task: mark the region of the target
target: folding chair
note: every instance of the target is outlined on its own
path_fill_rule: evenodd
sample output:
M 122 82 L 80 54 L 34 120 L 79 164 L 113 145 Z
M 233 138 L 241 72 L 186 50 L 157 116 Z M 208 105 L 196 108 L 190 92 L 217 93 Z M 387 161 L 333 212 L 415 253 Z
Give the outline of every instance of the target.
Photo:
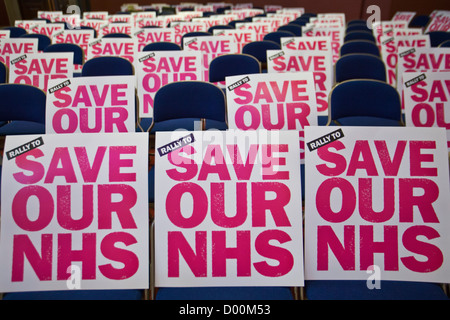
M 365 31 L 372 32 L 371 29 L 368 28 L 366 24 L 352 24 L 354 25 L 347 26 L 346 30 L 346 34 L 350 32 L 357 31 Z
M 400 97 L 397 90 L 385 82 L 376 80 L 360 79 L 345 81 L 336 85 L 329 94 L 329 117 L 327 125 L 362 126 L 403 126 Z
M 374 42 L 366 40 L 350 40 L 352 41 L 348 41 L 341 46 L 340 51 L 340 56 L 347 55 L 345 54 L 360 53 L 371 54 L 380 57 L 380 52 L 378 47 Z
M 347 26 L 348 27 L 354 25 L 367 25 L 367 21 L 365 20 L 359 19 L 356 19 L 348 21 Z
M 208 28 L 207 32 L 211 33 L 212 34 L 213 34 L 213 30 L 221 30 L 234 29 L 234 27 L 230 25 L 215 25 Z
M 372 79 L 386 82 L 386 68 L 384 63 L 380 58 L 370 54 L 364 54 L 356 53 L 354 54 L 347 54 L 341 57 L 336 61 L 335 66 L 335 83 L 339 83 L 347 80 L 354 79 Z
M 34 86 L 23 84 L 0 84 L 0 122 L 9 122 L 0 127 L 0 136 L 30 134 L 45 134 L 45 113 L 46 95 L 44 91 Z

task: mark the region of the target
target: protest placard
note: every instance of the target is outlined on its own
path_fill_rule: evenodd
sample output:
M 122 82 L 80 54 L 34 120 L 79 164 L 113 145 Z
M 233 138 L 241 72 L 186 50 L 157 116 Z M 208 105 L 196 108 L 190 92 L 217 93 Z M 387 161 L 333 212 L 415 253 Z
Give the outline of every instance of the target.
M 216 57 L 220 55 L 234 53 L 238 53 L 237 48 L 237 44 L 231 36 L 201 36 L 197 37 L 185 37 L 183 47 L 185 51 L 198 51 L 202 53 L 202 59 L 203 81 L 209 81 L 209 65 L 212 60 Z
M 84 289 L 147 289 L 149 284 L 148 190 L 148 133 L 123 133 L 121 134 L 59 135 L 7 136 L 5 146 L 5 156 L 2 169 L 2 185 L 9 188 L 2 188 L 1 200 L 2 210 L 0 249 L 0 292 Z
M 156 132 L 156 165 L 155 182 L 159 187 L 155 190 L 155 238 L 159 240 L 155 250 L 155 285 L 167 287 L 206 286 L 303 286 L 302 227 L 300 169 L 298 143 L 298 134 L 294 131 L 231 131 Z
M 14 54 L 29 54 L 38 52 L 38 39 L 20 38 L 7 38 L 3 39 L 0 39 L 0 61 L 4 63 L 8 66 L 10 65 L 10 56 Z
M 172 82 L 187 80 L 202 80 L 203 75 L 202 64 L 202 54 L 197 51 L 165 51 L 163 52 L 140 52 L 136 54 L 135 68 L 137 83 L 137 94 L 140 102 L 139 115 L 140 118 L 153 118 L 153 102 L 155 94 L 162 86 Z
M 12 83 L 33 85 L 47 92 L 47 84 L 49 79 L 64 79 L 73 77 L 73 72 L 74 68 L 73 63 L 73 52 L 55 53 L 14 54 L 10 56 L 9 77 L 9 82 Z
M 450 48 L 429 48 L 423 47 L 419 48 L 409 47 L 401 47 L 398 51 L 397 78 L 397 89 L 402 98 L 403 82 L 404 84 L 403 77 L 405 72 L 423 72 L 430 71 L 434 72 L 445 71 L 450 71 Z
M 334 27 L 315 26 L 306 28 L 304 26 L 302 29 L 302 36 L 311 37 L 330 37 L 331 39 L 330 41 L 332 53 L 332 62 L 333 64 L 339 59 L 340 55 L 340 48 L 344 41 L 345 29 L 342 27 Z
M 140 29 L 134 33 L 134 36 L 137 41 L 137 47 L 136 52 L 141 52 L 144 47 L 149 43 L 162 42 L 171 42 L 175 43 L 175 32 L 173 28 L 143 28 L 145 29 Z
M 313 74 L 309 72 L 296 73 L 252 74 L 226 78 L 226 88 L 228 123 L 230 129 L 249 130 L 263 129 L 268 130 L 298 130 L 301 162 L 304 160 L 304 127 L 311 125 L 317 125 L 318 119 Z
M 124 58 L 128 60 L 132 63 L 134 62 L 134 55 L 137 51 L 137 42 L 136 38 L 98 38 L 93 40 L 88 44 L 88 48 L 86 60 L 88 60 L 100 56 L 116 56 Z
M 406 126 L 417 127 L 442 127 L 446 129 L 447 133 L 447 140 L 448 150 L 450 153 L 450 72 L 412 72 L 405 73 L 403 78 L 404 84 L 403 90 L 404 94 L 405 114 L 405 122 Z
M 447 142 L 444 128 L 368 127 L 344 127 L 340 128 L 320 127 L 306 127 L 305 132 L 306 151 L 305 170 L 306 174 L 305 189 L 305 279 L 351 280 L 366 280 L 376 266 L 380 271 L 378 275 L 380 280 L 423 281 L 448 283 L 450 279 L 449 246 L 450 236 L 447 231 L 450 225 L 448 210 L 450 206 Z
M 331 91 L 334 79 L 332 79 L 333 75 L 332 55 L 331 51 L 319 50 L 304 51 L 300 50 L 267 50 L 268 73 L 303 72 L 312 72 L 314 77 L 317 106 L 317 114 L 321 116 L 328 115 L 328 96 L 330 91 Z
M 67 79 L 56 79 L 48 81 L 48 85 L 46 105 L 46 133 L 94 133 L 135 132 L 136 115 L 135 88 L 135 76 L 115 76 L 113 77 L 78 77 Z
M 420 35 L 398 36 L 390 36 L 386 35 L 380 37 L 381 57 L 386 66 L 387 82 L 391 85 L 395 87 L 397 86 L 397 72 L 398 50 L 402 50 L 401 47 L 411 47 L 418 48 L 422 47 L 429 48 L 430 44 L 429 35 Z

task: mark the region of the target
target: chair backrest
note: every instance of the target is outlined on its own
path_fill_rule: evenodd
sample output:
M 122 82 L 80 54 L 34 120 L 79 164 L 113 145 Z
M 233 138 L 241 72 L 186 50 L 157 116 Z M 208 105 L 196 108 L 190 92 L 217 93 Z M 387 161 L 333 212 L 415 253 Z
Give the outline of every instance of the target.
M 4 63 L 0 61 L 0 84 L 7 83 L 8 83 L 8 69 L 7 67 Z
M 409 23 L 408 27 L 411 28 L 423 28 L 429 23 L 430 19 L 431 18 L 427 15 L 417 15 L 413 17 Z
M 373 55 L 367 54 L 349 54 L 342 56 L 336 61 L 335 68 L 335 82 L 337 83 L 352 79 L 371 79 L 386 82 L 386 68 L 384 63 L 380 58 Z
M 344 37 L 344 42 L 350 41 L 353 40 L 365 40 L 372 41 L 376 43 L 376 40 L 372 33 L 367 31 L 354 31 L 347 33 Z
M 347 26 L 346 31 L 345 29 L 346 33 L 347 33 L 355 31 L 366 31 L 371 32 L 371 30 L 366 26 L 368 25 L 362 24 L 352 24 L 354 25 Z
M 32 85 L 20 84 L 0 84 L 0 121 L 11 121 L 15 120 L 26 121 L 30 121 L 45 124 L 45 115 L 46 95 L 44 91 Z
M 441 47 L 450 47 L 450 40 L 447 40 L 443 42 L 438 46 Z
M 209 69 L 209 81 L 214 82 L 225 81 L 225 77 L 237 75 L 248 74 L 261 73 L 261 66 L 259 61 L 254 57 L 250 55 L 246 54 L 227 54 L 216 57 L 210 62 Z
M 9 30 L 10 32 L 10 38 L 17 38 L 27 33 L 26 29 L 19 27 L 9 26 L 11 27 L 4 27 L 1 29 L 5 30 Z
M 266 51 L 269 50 L 280 50 L 281 48 L 280 44 L 276 42 L 268 40 L 263 40 L 261 41 L 255 41 L 245 44 L 242 49 L 242 53 L 252 55 L 262 63 L 266 63 L 267 61 L 267 55 Z
M 154 99 L 154 105 L 152 125 L 149 130 L 151 130 L 156 123 L 169 120 L 180 119 L 188 119 L 190 118 L 212 120 L 226 122 L 226 107 L 225 96 L 222 90 L 217 86 L 211 83 L 202 81 L 180 81 L 167 84 L 160 88 L 156 93 Z
M 302 28 L 298 25 L 292 24 L 289 24 L 281 26 L 276 30 L 279 31 L 286 31 L 294 33 L 294 35 L 298 37 L 302 36 Z
M 103 76 L 126 75 L 134 75 L 134 68 L 132 63 L 128 60 L 124 58 L 116 56 L 104 56 L 92 58 L 86 61 L 83 66 L 81 76 Z
M 110 33 L 102 36 L 104 37 L 102 38 L 133 38 L 129 35 L 124 33 Z
M 439 47 L 440 44 L 448 40 L 450 40 L 450 32 L 442 31 L 432 31 L 427 33 L 429 35 L 430 41 L 430 46 L 433 47 Z
M 142 51 L 180 51 L 182 50 L 180 46 L 178 44 L 171 42 L 154 42 L 148 44 L 143 47 Z
M 84 51 L 79 45 L 71 43 L 56 43 L 48 46 L 44 49 L 44 52 L 73 52 L 74 56 L 73 63 L 79 65 L 83 65 L 85 60 L 85 56 Z
M 354 25 L 367 25 L 367 21 L 365 20 L 359 19 L 356 19 L 348 21 L 347 26 L 348 27 Z
M 284 37 L 295 37 L 295 35 L 293 32 L 287 31 L 273 31 L 275 32 L 270 32 L 265 35 L 264 34 L 263 40 L 266 40 L 273 41 L 281 45 L 281 38 Z
M 51 45 L 51 39 L 47 35 L 41 34 L 25 34 L 19 37 L 22 38 L 33 38 L 38 39 L 38 51 L 44 51 L 47 46 Z
M 233 26 L 231 27 L 235 28 L 237 23 L 245 23 L 248 21 L 244 20 L 233 20 L 229 22 L 228 25 Z
M 208 28 L 207 32 L 211 33 L 212 34 L 213 34 L 213 30 L 219 30 L 234 29 L 234 27 L 230 25 L 215 25 Z
M 348 54 L 358 53 L 362 53 L 371 54 L 380 57 L 380 52 L 378 47 L 374 42 L 366 40 L 350 40 L 352 41 L 348 41 L 341 46 L 340 51 L 340 55 L 342 56 Z
M 390 85 L 384 82 L 375 80 L 361 80 L 351 80 L 340 83 L 335 86 L 330 93 L 329 98 L 329 117 L 328 124 L 335 122 L 339 124 L 340 119 L 356 118 L 358 121 L 351 125 L 365 125 L 361 120 L 361 117 L 384 119 L 390 124 L 402 125 L 401 104 L 399 95 L 396 89 Z

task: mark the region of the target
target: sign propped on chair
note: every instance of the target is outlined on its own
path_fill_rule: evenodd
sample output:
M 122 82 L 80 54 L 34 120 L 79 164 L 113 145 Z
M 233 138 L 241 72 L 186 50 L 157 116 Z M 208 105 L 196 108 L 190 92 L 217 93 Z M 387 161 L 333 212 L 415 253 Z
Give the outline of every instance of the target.
M 307 52 L 299 50 L 267 50 L 267 63 L 268 73 L 285 73 L 312 72 L 314 77 L 316 98 L 317 100 L 317 114 L 323 116 L 328 114 L 328 96 L 332 88 L 333 82 L 333 74 L 332 53 L 328 50 L 312 50 Z
M 292 73 L 252 74 L 241 76 L 226 77 L 228 124 L 230 129 L 249 130 L 265 129 L 270 130 L 294 130 L 298 132 L 300 147 L 300 159 L 304 161 L 304 127 L 311 125 L 317 125 L 318 118 L 313 76 L 312 72 L 304 72 L 300 73 Z
M 249 131 L 229 130 L 231 131 L 156 132 L 156 149 L 164 148 L 167 152 L 167 146 L 176 145 L 171 151 L 156 156 L 155 164 L 158 168 L 155 174 L 155 235 L 158 240 L 155 249 L 155 286 L 178 287 L 201 286 L 303 286 L 302 221 L 300 171 L 298 152 L 298 134 L 294 131 Z
M 162 86 L 172 82 L 187 80 L 202 80 L 202 56 L 200 52 L 194 51 L 157 51 L 153 52 L 140 52 L 136 54 L 134 63 L 137 79 L 137 92 L 140 103 L 139 114 L 140 118 L 153 118 L 153 101 L 156 93 Z
M 135 76 L 117 76 L 115 77 L 79 77 L 67 79 L 57 79 L 49 80 L 48 87 L 46 105 L 46 133 L 56 133 L 60 134 L 69 133 L 96 133 L 135 132 L 136 113 L 135 88 Z
M 66 53 L 46 53 L 24 54 L 15 54 L 10 56 L 10 70 L 9 79 L 10 83 L 26 84 L 35 86 L 47 92 L 47 84 L 50 79 L 62 79 L 71 78 L 73 75 L 74 66 L 73 61 L 74 52 L 68 52 Z
M 381 280 L 420 281 L 449 283 L 450 279 L 450 233 L 450 216 L 447 211 L 450 206 L 447 142 L 445 130 L 441 128 L 357 127 L 342 127 L 342 138 L 312 150 L 306 150 L 305 263 L 305 278 L 327 280 L 367 280 L 375 268 L 379 267 Z M 325 137 L 337 129 L 316 126 L 305 128 L 305 143 Z
M 417 127 L 441 127 L 446 129 L 448 150 L 450 153 L 450 72 L 412 72 L 410 73 L 405 73 L 403 78 L 404 82 L 405 118 L 406 126 Z
M 2 185 L 9 188 L 2 188 L 1 202 L 2 210 L 0 249 L 0 292 L 90 289 L 146 289 L 149 283 L 148 194 L 148 133 L 122 133 L 122 134 L 58 135 L 54 134 L 39 136 L 10 136 L 6 138 L 5 149 L 14 156 L 9 160 L 4 159 L 2 171 Z

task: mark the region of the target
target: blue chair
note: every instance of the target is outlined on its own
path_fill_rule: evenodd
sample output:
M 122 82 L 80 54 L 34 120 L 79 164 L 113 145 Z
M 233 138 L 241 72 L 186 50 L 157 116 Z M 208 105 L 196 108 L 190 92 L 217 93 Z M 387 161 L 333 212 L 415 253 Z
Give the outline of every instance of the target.
M 438 46 L 441 47 L 447 47 L 445 48 L 450 47 L 450 40 L 447 40 L 443 42 Z
M 372 33 L 367 31 L 354 31 L 347 33 L 344 37 L 344 43 L 348 41 L 355 40 L 367 40 L 376 43 L 376 40 Z
M 345 81 L 336 85 L 329 94 L 329 117 L 327 125 L 362 126 L 403 126 L 400 97 L 397 90 L 385 82 L 374 80 L 367 80 L 359 79 Z
M 356 19 L 348 21 L 347 26 L 348 27 L 354 25 L 367 25 L 367 21 L 365 20 L 359 19 Z
M 27 33 L 26 29 L 19 27 L 9 26 L 11 27 L 4 27 L 0 29 L 5 30 L 9 30 L 10 32 L 10 38 L 17 38 L 23 35 L 27 34 Z
M 300 26 L 293 24 L 289 24 L 281 26 L 276 30 L 279 31 L 285 31 L 292 32 L 295 36 L 300 37 L 302 36 L 302 29 Z
M 430 21 L 430 17 L 427 15 L 415 15 L 409 23 L 408 27 L 411 28 L 425 28 L 429 22 Z
M 104 37 L 102 38 L 133 38 L 129 35 L 124 33 L 110 33 L 102 36 Z
M 45 134 L 45 115 L 46 95 L 44 91 L 34 86 L 23 84 L 0 84 L 0 122 L 9 122 L 0 127 L 0 136 L 11 135 L 34 134 Z
M 104 56 L 92 58 L 86 61 L 83 66 L 81 76 L 102 76 L 125 75 L 134 75 L 134 68 L 132 63 L 128 60 L 124 58 L 116 56 Z
M 302 27 L 307 26 L 305 25 L 309 22 L 308 21 L 304 19 L 302 20 L 298 20 L 298 17 L 297 19 L 289 22 L 288 25 L 294 25 Z
M 7 83 L 8 83 L 8 69 L 4 63 L 2 62 L 0 62 L 0 84 Z
M 430 46 L 433 47 L 439 47 L 440 44 L 448 40 L 450 40 L 450 32 L 442 31 L 432 31 L 427 33 L 429 35 L 430 41 Z
M 284 37 L 293 37 L 297 36 L 292 32 L 288 31 L 273 31 L 275 32 L 270 32 L 265 35 L 264 34 L 263 40 L 266 40 L 273 41 L 281 45 L 281 38 Z
M 205 119 L 222 123 L 226 123 L 225 98 L 224 94 L 221 89 L 212 83 L 201 81 L 180 81 L 167 84 L 160 88 L 156 93 L 154 99 L 153 120 L 148 132 L 152 133 L 159 131 L 172 131 L 178 129 L 194 130 L 195 122 L 198 121 L 203 123 L 201 119 Z
M 221 30 L 234 29 L 234 27 L 230 25 L 215 25 L 208 28 L 207 32 L 211 33 L 212 34 L 214 33 L 213 30 Z
M 48 46 L 44 49 L 44 52 L 73 52 L 74 56 L 73 63 L 77 65 L 83 65 L 85 61 L 85 55 L 84 51 L 79 45 L 71 43 L 56 43 Z
M 245 23 L 249 21 L 243 20 L 233 20 L 229 22 L 228 25 L 233 26 L 231 27 L 235 28 L 237 23 Z
M 142 51 L 180 51 L 182 50 L 180 46 L 178 44 L 170 42 L 155 42 L 147 44 L 143 47 Z
M 192 32 L 189 32 L 184 34 L 181 39 L 181 45 L 182 49 L 184 45 L 184 38 L 191 37 L 209 36 L 212 36 L 212 34 L 208 32 L 200 31 L 196 31 Z
M 354 79 L 371 79 L 378 80 L 386 82 L 386 68 L 384 62 L 380 58 L 370 54 L 346 54 L 338 59 L 335 64 L 335 83 L 339 83 L 347 80 Z
M 33 38 L 38 39 L 38 51 L 44 51 L 47 46 L 51 45 L 51 40 L 47 35 L 41 34 L 23 34 L 25 35 L 21 35 L 20 38 Z
M 343 55 L 356 53 L 363 54 L 361 53 L 376 55 L 374 56 L 380 57 L 380 51 L 378 47 L 374 42 L 366 40 L 350 40 L 352 41 L 348 41 L 341 46 L 340 51 L 340 56 L 345 56 Z
M 225 77 L 231 76 L 247 74 L 261 73 L 261 66 L 259 61 L 254 57 L 250 55 L 246 54 L 227 54 L 216 57 L 210 62 L 209 69 L 209 82 L 216 82 L 225 81 Z
M 245 44 L 242 49 L 242 53 L 251 55 L 255 57 L 259 62 L 260 60 L 262 72 L 267 72 L 267 50 L 281 50 L 280 44 L 276 42 L 268 40 L 263 40 L 261 41 L 255 41 Z

